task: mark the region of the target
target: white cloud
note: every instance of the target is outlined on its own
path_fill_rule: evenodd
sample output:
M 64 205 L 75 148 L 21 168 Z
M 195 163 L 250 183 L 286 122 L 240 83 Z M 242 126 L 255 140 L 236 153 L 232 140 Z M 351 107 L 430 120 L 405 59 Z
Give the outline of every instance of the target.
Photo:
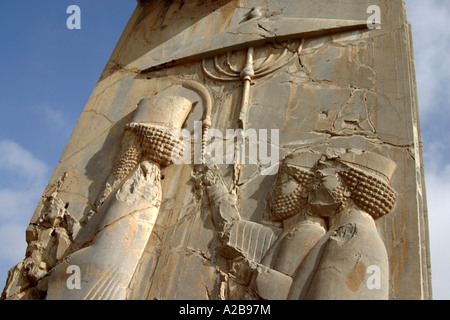
M 450 223 L 450 217 L 448 213 L 450 206 L 450 165 L 449 158 L 450 152 L 448 144 L 445 140 L 450 113 L 448 101 L 450 100 L 450 54 L 450 29 L 448 25 L 450 18 L 450 7 L 447 0 L 406 0 L 408 18 L 411 23 L 414 41 L 416 72 L 422 127 L 424 134 L 424 152 L 426 176 L 427 204 L 429 215 L 429 224 L 433 294 L 434 298 L 440 300 L 450 300 L 450 275 L 447 269 L 450 260 L 447 255 L 450 237 L 447 227 Z
M 16 143 L 8 140 L 0 140 L 0 172 L 3 179 L 0 191 L 0 223 L 11 221 L 23 223 L 25 219 L 30 219 L 45 186 L 49 170 L 46 164 L 38 159 L 29 152 Z
M 28 151 L 13 141 L 5 140 L 0 140 L 0 174 L 2 177 L 0 193 L 0 244 L 0 286 L 4 285 L 7 275 L 7 270 L 24 258 L 26 246 L 25 235 L 25 231 L 32 215 L 37 205 L 39 199 L 47 183 L 49 170 L 47 165 L 38 159 Z
M 448 28 L 448 23 L 450 15 L 450 7 L 447 0 L 406 0 L 408 19 L 412 25 L 413 36 L 414 40 L 417 80 L 419 91 L 419 98 L 422 115 L 426 117 L 433 111 L 444 108 L 448 109 L 448 105 L 441 102 L 449 100 L 450 94 L 448 87 L 450 84 L 450 56 L 446 53 L 450 51 L 450 28 Z
M 25 229 L 23 224 L 13 223 L 10 223 L 0 226 L 0 243 L 8 245 L 0 245 L 0 256 L 2 261 L 2 265 L 4 264 L 11 267 L 16 264 L 23 259 L 24 259 L 25 255 L 26 246 L 27 246 L 25 239 Z M 6 277 L 6 273 L 4 273 L 0 276 Z
M 446 155 L 446 151 L 448 148 L 447 144 L 443 141 L 437 140 L 429 141 L 424 147 L 424 159 L 426 166 L 425 165 L 426 172 L 426 176 L 436 174 L 440 171 L 442 167 L 449 165 Z
M 41 161 L 35 157 L 28 151 L 13 141 L 5 140 L 0 140 L 0 170 L 14 173 L 24 189 L 29 189 L 38 184 L 42 183 L 48 171 L 48 167 Z
M 61 108 L 57 108 L 53 107 L 46 103 L 44 103 L 38 108 L 41 110 L 44 117 L 44 120 L 47 125 L 47 128 L 52 130 L 52 132 L 57 132 L 65 136 L 70 134 L 70 130 L 71 126 L 69 124 L 68 118 Z
M 63 126 L 65 121 L 65 119 L 62 111 L 51 107 L 49 105 L 45 104 L 43 107 L 44 114 L 47 119 L 51 122 L 59 126 Z
M 450 262 L 447 254 L 450 241 L 450 232 L 447 230 L 450 225 L 450 216 L 449 212 L 450 204 L 450 164 L 438 171 L 430 172 L 426 177 L 427 193 L 427 197 L 429 216 L 431 259 L 434 299 L 441 300 L 448 300 L 450 297 L 450 274 L 448 266 Z
M 0 223 L 6 223 L 9 221 L 17 221 L 24 222 L 24 220 L 30 219 L 37 205 L 38 200 L 44 189 L 36 187 L 28 190 L 24 186 L 24 190 L 6 189 L 0 189 Z

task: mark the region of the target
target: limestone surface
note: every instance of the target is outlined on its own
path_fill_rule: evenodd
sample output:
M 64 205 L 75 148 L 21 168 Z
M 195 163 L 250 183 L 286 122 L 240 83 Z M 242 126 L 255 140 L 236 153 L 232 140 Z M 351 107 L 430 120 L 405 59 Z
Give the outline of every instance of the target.
M 278 0 L 219 0 L 167 1 L 140 1 L 100 78 L 65 149 L 27 229 L 27 257 L 10 271 L 1 299 L 194 299 L 198 300 L 259 299 L 431 299 L 431 276 L 421 137 L 410 26 L 402 0 Z M 379 9 L 379 25 L 373 26 L 371 6 Z

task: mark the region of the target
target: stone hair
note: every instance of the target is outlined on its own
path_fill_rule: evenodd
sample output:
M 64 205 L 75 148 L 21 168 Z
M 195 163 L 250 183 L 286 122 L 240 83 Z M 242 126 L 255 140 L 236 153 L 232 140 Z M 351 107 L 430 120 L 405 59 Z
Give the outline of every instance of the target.
M 140 123 L 130 123 L 125 126 L 125 134 L 133 141 L 127 141 L 130 145 L 117 161 L 113 171 L 116 178 L 122 179 L 135 169 L 139 162 L 145 160 L 150 160 L 164 166 L 168 166 L 172 164 L 174 159 L 180 160 L 184 151 L 183 146 L 183 142 L 174 134 L 169 130 L 155 127 Z
M 374 219 L 378 219 L 390 213 L 394 207 L 397 196 L 394 190 L 381 178 L 376 176 L 354 168 L 348 168 L 350 169 L 339 172 L 339 174 L 347 186 L 348 189 L 351 194 L 351 198 L 357 206 L 371 215 Z
M 289 174 L 296 180 L 299 185 L 291 194 L 287 195 L 282 195 L 273 200 L 273 203 L 270 204 L 270 211 L 267 220 L 272 221 L 282 221 L 291 217 L 300 212 L 304 207 L 304 201 L 301 197 L 301 193 L 303 188 L 313 179 L 314 173 L 303 170 L 299 168 L 292 167 L 288 167 Z

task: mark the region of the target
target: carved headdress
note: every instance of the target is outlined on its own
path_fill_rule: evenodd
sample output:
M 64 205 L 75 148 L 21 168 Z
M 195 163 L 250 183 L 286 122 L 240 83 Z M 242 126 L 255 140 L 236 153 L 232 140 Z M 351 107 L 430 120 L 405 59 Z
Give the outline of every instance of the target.
M 193 106 L 191 101 L 182 97 L 162 96 L 154 96 L 154 97 L 141 100 L 134 116 L 133 121 L 125 126 L 125 133 L 130 136 L 129 145 L 121 156 L 114 169 L 114 173 L 119 179 L 129 174 L 137 165 L 142 159 L 151 160 L 163 166 L 168 166 L 173 163 L 174 157 L 177 160 L 182 157 L 184 149 L 182 141 L 179 138 L 176 130 L 181 128 Z
M 372 215 L 374 219 L 380 218 L 390 213 L 395 205 L 397 195 L 390 185 L 391 180 L 397 166 L 392 160 L 378 154 L 371 152 L 363 152 L 359 153 L 353 152 L 348 152 L 335 159 L 349 169 L 340 171 L 339 174 L 344 181 L 351 194 L 351 198 L 358 207 Z
M 339 170 L 339 174 L 351 195 L 353 202 L 361 209 L 372 215 L 375 220 L 390 213 L 395 205 L 397 195 L 390 185 L 391 180 L 397 166 L 392 160 L 372 152 L 363 152 L 354 150 L 339 155 L 325 156 L 328 160 L 335 161 L 343 165 L 343 170 Z M 283 221 L 301 212 L 305 205 L 301 195 L 303 188 L 307 186 L 314 176 L 314 169 L 319 161 L 320 155 L 308 152 L 303 152 L 288 156 L 282 162 L 277 180 L 273 189 L 269 195 L 269 210 L 266 214 L 265 219 L 271 221 Z

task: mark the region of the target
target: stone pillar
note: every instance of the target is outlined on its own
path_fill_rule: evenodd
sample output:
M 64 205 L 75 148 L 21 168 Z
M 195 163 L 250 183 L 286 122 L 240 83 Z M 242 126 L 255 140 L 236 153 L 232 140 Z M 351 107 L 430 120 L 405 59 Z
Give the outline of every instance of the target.
M 2 298 L 9 299 L 432 299 L 423 160 L 410 26 L 402 0 L 330 0 L 264 1 L 260 0 L 160 1 L 140 1 L 95 88 L 66 147 L 27 229 L 27 258 L 11 270 Z M 69 266 L 79 266 L 81 289 L 67 287 Z M 381 24 L 373 26 L 371 6 L 379 8 Z M 347 259 L 349 252 L 360 253 Z M 310 261 L 320 261 L 319 268 Z

